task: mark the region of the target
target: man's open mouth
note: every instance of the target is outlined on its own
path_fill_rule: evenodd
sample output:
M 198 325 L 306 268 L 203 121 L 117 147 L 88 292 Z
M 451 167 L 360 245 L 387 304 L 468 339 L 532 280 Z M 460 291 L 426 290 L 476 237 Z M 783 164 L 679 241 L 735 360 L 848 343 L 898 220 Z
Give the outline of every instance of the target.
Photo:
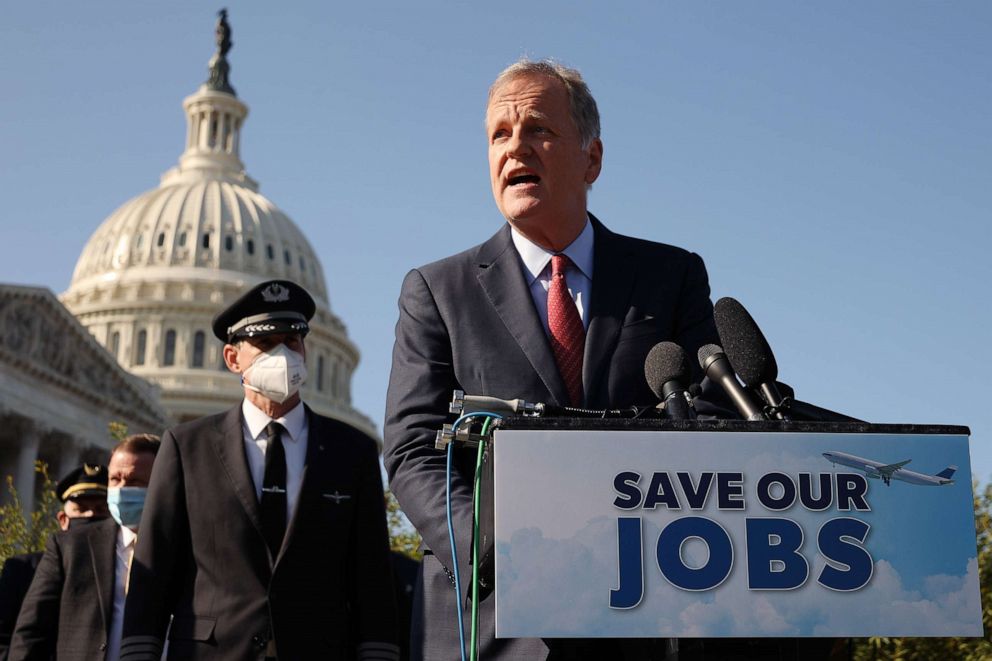
M 508 178 L 508 184 L 510 187 L 523 184 L 537 184 L 540 180 L 540 176 L 533 174 L 520 174 Z

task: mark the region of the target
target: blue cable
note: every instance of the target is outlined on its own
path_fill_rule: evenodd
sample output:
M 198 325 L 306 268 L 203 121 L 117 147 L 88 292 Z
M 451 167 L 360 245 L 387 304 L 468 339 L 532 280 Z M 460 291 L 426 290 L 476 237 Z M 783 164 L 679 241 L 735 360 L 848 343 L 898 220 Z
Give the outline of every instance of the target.
M 463 613 L 456 543 L 454 533 L 452 511 L 451 494 L 452 471 L 454 440 L 447 446 L 446 477 L 446 510 L 449 539 L 452 555 L 452 560 L 456 594 L 456 606 L 461 660 L 466 661 Z M 502 419 L 500 414 L 479 411 L 463 415 L 455 420 L 452 426 L 453 433 L 457 433 L 458 427 L 464 420 L 476 417 L 487 417 Z
M 503 419 L 503 415 L 497 413 L 484 411 L 477 411 L 465 414 L 456 419 L 452 426 L 453 433 L 456 433 L 460 424 L 465 420 L 476 417 L 488 417 L 498 419 Z

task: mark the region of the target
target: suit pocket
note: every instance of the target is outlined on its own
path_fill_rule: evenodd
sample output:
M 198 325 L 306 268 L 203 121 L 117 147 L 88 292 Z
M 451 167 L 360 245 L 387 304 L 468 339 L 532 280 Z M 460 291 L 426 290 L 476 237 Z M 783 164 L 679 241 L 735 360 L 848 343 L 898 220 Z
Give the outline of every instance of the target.
M 618 343 L 625 343 L 641 341 L 645 341 L 653 339 L 660 342 L 663 338 L 664 334 L 661 327 L 661 320 L 657 318 L 646 318 L 624 325 L 621 329 L 620 335 Z
M 169 640 L 181 640 L 210 641 L 213 637 L 216 622 L 216 618 L 206 617 L 178 616 L 172 620 L 169 636 Z

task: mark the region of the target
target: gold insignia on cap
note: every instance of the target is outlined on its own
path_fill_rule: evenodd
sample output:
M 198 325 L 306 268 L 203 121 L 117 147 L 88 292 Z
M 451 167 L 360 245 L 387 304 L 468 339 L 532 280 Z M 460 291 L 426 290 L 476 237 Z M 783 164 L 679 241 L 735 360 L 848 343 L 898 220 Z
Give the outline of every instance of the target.
M 84 463 L 83 468 L 86 475 L 91 477 L 96 475 L 100 472 L 99 470 L 100 466 L 91 466 Z
M 104 494 L 108 491 L 106 485 L 95 483 L 77 483 L 65 490 L 61 496 L 61 500 L 65 501 L 74 496 L 82 493 L 86 495 Z
M 261 291 L 262 298 L 265 302 L 272 303 L 284 302 L 289 300 L 289 289 L 277 283 L 273 283 Z

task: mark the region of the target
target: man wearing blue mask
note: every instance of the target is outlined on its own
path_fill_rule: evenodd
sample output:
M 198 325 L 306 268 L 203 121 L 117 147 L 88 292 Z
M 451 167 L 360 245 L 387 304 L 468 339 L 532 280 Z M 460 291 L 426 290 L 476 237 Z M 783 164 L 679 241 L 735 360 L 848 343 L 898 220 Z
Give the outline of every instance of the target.
M 106 503 L 112 517 L 57 533 L 50 538 L 18 617 L 11 643 L 9 661 L 56 658 L 118 661 L 129 568 L 143 508 L 144 498 L 159 445 L 159 437 L 148 434 L 136 434 L 123 439 L 113 450 L 106 472 L 101 475 L 106 482 Z
M 305 289 L 287 280 L 259 283 L 215 317 L 213 332 L 223 344 L 224 364 L 241 379 L 245 400 L 228 411 L 185 423 L 166 431 L 151 483 L 132 569 L 121 650 L 122 661 L 159 659 L 169 629 L 168 659 L 189 660 L 397 659 L 398 651 L 383 492 L 375 440 L 347 424 L 315 414 L 301 401 L 299 389 L 306 380 L 305 338 L 317 306 Z

